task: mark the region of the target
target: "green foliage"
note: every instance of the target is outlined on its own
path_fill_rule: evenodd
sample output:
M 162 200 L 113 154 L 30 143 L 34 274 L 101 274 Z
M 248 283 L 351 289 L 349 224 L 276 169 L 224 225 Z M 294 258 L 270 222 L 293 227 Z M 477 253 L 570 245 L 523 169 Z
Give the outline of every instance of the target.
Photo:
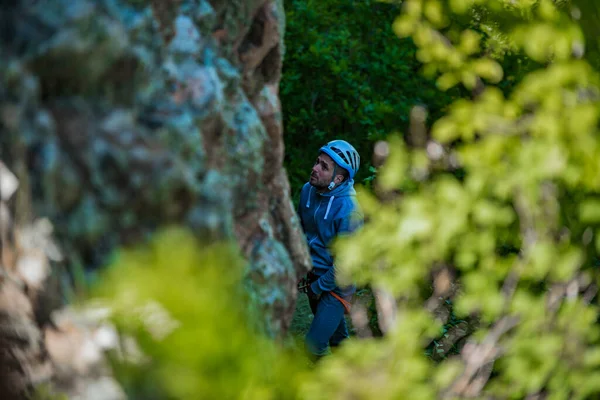
M 68 400 L 68 396 L 61 393 L 56 393 L 56 390 L 51 387 L 50 385 L 46 384 L 41 384 L 36 386 L 33 392 L 29 398 L 32 400 Z
M 409 385 L 412 392 L 423 394 L 418 398 L 431 398 L 444 394 L 455 397 L 523 398 L 544 393 L 549 399 L 596 398 L 600 393 L 596 360 L 592 355 L 600 352 L 600 329 L 597 324 L 598 249 L 592 239 L 599 234 L 600 150 L 599 114 L 600 76 L 580 55 L 585 36 L 570 14 L 570 6 L 549 1 L 471 1 L 407 0 L 394 28 L 400 36 L 411 35 L 418 48 L 417 55 L 425 64 L 425 70 L 437 76 L 439 87 L 446 88 L 461 84 L 474 91 L 472 96 L 456 100 L 432 126 L 431 137 L 444 148 L 441 157 L 425 148 L 405 146 L 398 138 L 391 140 L 392 153 L 377 179 L 379 194 L 406 188 L 406 180 L 414 181 L 413 190 L 391 201 L 362 190 L 359 199 L 369 222 L 357 236 L 338 243 L 338 261 L 348 279 L 385 288 L 400 299 L 397 324 L 390 337 L 404 335 L 407 330 L 429 344 L 435 323 L 416 311 L 436 297 L 436 284 L 427 292 L 431 277 L 441 266 L 456 275 L 456 293 L 449 292 L 457 317 L 478 317 L 479 325 L 462 352 L 462 360 L 450 357 L 435 365 L 415 360 L 389 338 L 368 349 L 374 353 L 387 355 L 389 365 L 415 365 L 419 371 Z M 378 358 L 380 390 L 384 397 L 404 397 L 409 389 L 391 386 L 394 374 L 386 369 L 384 360 Z M 515 59 L 532 60 L 509 85 L 501 83 L 503 61 L 510 65 Z M 346 361 L 338 360 L 340 376 L 354 373 L 356 360 L 348 355 Z M 425 377 L 444 383 L 432 389 Z M 477 23 L 464 24 L 465 16 L 476 19 Z M 492 27 L 482 35 L 475 33 L 486 26 Z M 458 179 L 454 172 L 458 165 L 462 172 Z M 414 347 L 421 345 L 412 337 Z
M 589 61 L 591 65 L 600 65 L 600 41 L 598 37 L 598 22 L 600 19 L 600 3 L 588 0 L 574 0 L 568 3 L 570 7 L 570 11 L 573 18 L 578 20 L 585 37 L 585 53 L 584 57 Z
M 400 6 L 375 1 L 331 0 L 286 0 L 286 52 L 280 94 L 282 103 L 286 150 L 285 163 L 293 190 L 296 193 L 307 180 L 319 147 L 329 140 L 340 138 L 350 141 L 361 154 L 362 164 L 356 182 L 373 176 L 370 164 L 373 144 L 393 131 L 408 128 L 410 108 L 416 104 L 426 103 L 432 115 L 438 116 L 443 107 L 450 102 L 451 95 L 437 91 L 433 82 L 419 73 L 421 66 L 415 58 L 416 49 L 411 39 L 398 40 L 390 29 L 391 23 L 400 10 Z
M 123 351 L 113 355 L 113 365 L 116 374 L 131 398 L 150 399 L 176 398 L 181 399 L 212 398 L 229 399 L 237 398 L 264 399 L 296 398 L 307 361 L 301 354 L 295 354 L 292 349 L 286 349 L 253 331 L 242 283 L 244 263 L 234 247 L 224 244 L 201 246 L 188 231 L 172 228 L 158 233 L 151 243 L 145 246 L 120 252 L 115 262 L 108 269 L 94 292 L 96 300 L 109 307 L 123 342 Z

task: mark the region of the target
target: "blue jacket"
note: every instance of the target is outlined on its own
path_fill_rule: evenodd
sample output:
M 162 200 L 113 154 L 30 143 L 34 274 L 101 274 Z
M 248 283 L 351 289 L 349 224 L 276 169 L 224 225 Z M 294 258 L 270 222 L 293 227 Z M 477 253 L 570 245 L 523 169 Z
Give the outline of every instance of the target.
M 363 224 L 363 215 L 356 201 L 356 193 L 353 186 L 354 180 L 347 180 L 331 191 L 323 193 L 317 193 L 316 189 L 308 183 L 303 186 L 300 196 L 300 202 L 298 212 L 303 229 L 308 243 L 313 265 L 313 273 L 319 277 L 310 287 L 317 294 L 327 291 L 334 291 L 343 296 L 351 295 L 355 290 L 354 286 L 339 288 L 335 280 L 335 270 L 333 258 L 329 250 L 329 246 L 334 238 L 341 234 L 347 234 L 352 232 Z

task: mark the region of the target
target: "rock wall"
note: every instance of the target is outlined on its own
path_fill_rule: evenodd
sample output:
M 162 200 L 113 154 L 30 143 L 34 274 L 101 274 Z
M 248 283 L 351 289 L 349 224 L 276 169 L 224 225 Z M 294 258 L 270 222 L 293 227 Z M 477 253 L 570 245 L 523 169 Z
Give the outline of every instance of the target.
M 35 217 L 47 217 L 54 227 L 54 237 L 65 258 L 61 261 L 68 269 L 77 264 L 89 271 L 106 264 L 112 249 L 142 241 L 160 226 L 177 222 L 190 227 L 202 241 L 235 239 L 249 261 L 248 288 L 255 305 L 262 309 L 262 326 L 272 337 L 280 337 L 289 325 L 294 308 L 296 278 L 310 267 L 309 256 L 290 200 L 287 176 L 282 166 L 284 148 L 278 88 L 283 54 L 284 17 L 281 0 L 148 0 L 50 0 L 46 1 L 8 0 L 0 11 L 0 156 L 21 184 L 18 192 L 7 206 L 14 209 L 16 227 L 29 225 Z M 51 301 L 45 301 L 37 314 L 49 314 Z M 43 315 L 35 321 L 40 327 L 48 317 Z

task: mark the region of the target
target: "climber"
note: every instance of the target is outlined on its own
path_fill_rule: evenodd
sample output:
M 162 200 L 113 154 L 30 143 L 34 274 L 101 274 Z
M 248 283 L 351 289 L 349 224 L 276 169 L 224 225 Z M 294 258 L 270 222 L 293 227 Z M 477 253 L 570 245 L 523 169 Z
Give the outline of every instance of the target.
M 333 349 L 349 336 L 344 314 L 349 312 L 350 300 L 356 288 L 352 285 L 343 287 L 338 286 L 336 281 L 334 261 L 328 247 L 337 236 L 351 233 L 363 224 L 363 216 L 355 197 L 354 178 L 359 168 L 360 160 L 359 154 L 352 145 L 342 140 L 334 140 L 322 147 L 312 169 L 309 182 L 304 185 L 301 192 L 298 212 L 303 229 L 305 233 L 312 260 L 313 268 L 299 285 L 300 291 L 306 291 L 314 317 L 306 337 L 306 350 L 314 361 L 327 354 L 328 345 Z

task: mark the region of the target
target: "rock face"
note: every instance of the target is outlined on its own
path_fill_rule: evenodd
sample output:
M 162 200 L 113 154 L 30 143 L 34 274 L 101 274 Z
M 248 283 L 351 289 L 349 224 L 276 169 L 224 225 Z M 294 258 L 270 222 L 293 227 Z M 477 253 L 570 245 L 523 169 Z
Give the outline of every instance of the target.
M 249 261 L 247 285 L 254 303 L 264 312 L 263 328 L 275 338 L 284 334 L 294 310 L 296 278 L 310 267 L 309 257 L 289 196 L 289 184 L 282 164 L 284 148 L 278 88 L 283 52 L 284 17 L 281 0 L 148 0 L 51 0 L 47 1 L 9 0 L 0 11 L 0 157 L 20 181 L 20 188 L 7 207 L 13 207 L 17 226 L 26 226 L 37 216 L 47 217 L 54 227 L 54 237 L 65 257 L 65 266 L 82 265 L 88 271 L 106 264 L 112 249 L 144 240 L 159 226 L 175 223 L 187 225 L 204 241 L 235 239 Z M 31 311 L 40 317 L 31 320 L 41 327 L 48 310 Z M 5 279 L 1 290 L 9 290 Z

